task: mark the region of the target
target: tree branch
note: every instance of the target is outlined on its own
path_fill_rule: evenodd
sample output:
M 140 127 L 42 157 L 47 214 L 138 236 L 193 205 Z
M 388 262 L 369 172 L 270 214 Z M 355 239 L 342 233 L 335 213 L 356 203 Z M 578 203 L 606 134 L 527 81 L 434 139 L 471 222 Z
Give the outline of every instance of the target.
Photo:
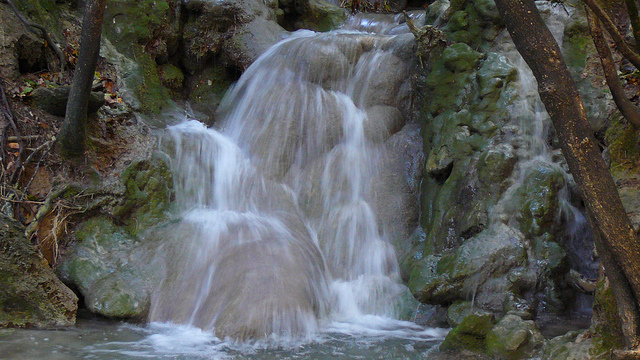
M 627 11 L 629 16 L 630 21 L 633 31 L 636 48 L 636 51 L 640 51 L 640 19 L 637 0 L 626 0 Z
M 582 0 L 593 12 L 596 15 L 612 38 L 617 47 L 618 51 L 633 64 L 636 68 L 640 70 L 640 55 L 632 50 L 624 39 L 623 35 L 620 33 L 615 24 L 602 8 L 597 3 L 595 0 Z
M 586 10 L 590 32 L 600 59 L 608 87 L 618 108 L 622 114 L 636 129 L 640 129 L 640 110 L 626 97 L 615 67 L 611 52 L 605 40 L 598 20 L 588 8 Z

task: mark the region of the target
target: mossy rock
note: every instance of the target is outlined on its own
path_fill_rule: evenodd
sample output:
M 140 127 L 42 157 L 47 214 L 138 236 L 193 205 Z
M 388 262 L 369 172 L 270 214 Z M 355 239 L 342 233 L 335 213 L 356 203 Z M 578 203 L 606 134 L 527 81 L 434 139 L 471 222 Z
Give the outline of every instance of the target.
M 430 255 L 416 262 L 409 278 L 408 284 L 415 297 L 422 302 L 429 303 L 444 304 L 465 298 L 472 293 L 480 294 L 483 290 L 482 284 L 488 280 L 501 278 L 513 268 L 520 266 L 526 261 L 527 255 L 524 247 L 522 234 L 510 228 L 503 224 L 499 224 L 469 239 L 458 248 L 438 256 Z
M 486 338 L 495 322 L 492 315 L 480 315 L 472 314 L 465 317 L 460 324 L 450 331 L 440 346 L 440 351 L 453 351 L 468 350 L 479 353 L 485 353 L 486 349 Z
M 594 358 L 590 353 L 592 352 L 593 344 L 592 339 L 589 338 L 590 334 L 586 331 L 570 331 L 564 335 L 553 338 L 546 341 L 540 355 L 541 359 L 552 360 L 589 360 Z
M 505 359 L 519 359 L 527 357 L 532 354 L 535 350 L 541 347 L 543 342 L 543 338 L 539 330 L 533 321 L 529 320 L 522 320 L 519 316 L 508 314 L 497 323 L 486 336 L 486 347 L 489 354 L 495 357 Z
M 522 186 L 518 190 L 519 195 L 513 200 L 520 204 L 519 213 L 520 211 L 519 221 L 521 229 L 525 235 L 535 236 L 539 236 L 545 233 L 552 233 L 558 230 L 557 225 L 555 220 L 558 213 L 560 204 L 558 198 L 560 190 L 566 185 L 564 177 L 564 171 L 558 167 L 541 161 L 533 164 L 527 174 Z
M 125 187 L 124 197 L 120 204 L 113 209 L 114 216 L 123 222 L 129 234 L 136 235 L 141 231 L 166 220 L 173 196 L 173 180 L 171 172 L 166 161 L 157 156 L 148 159 L 137 161 L 128 166 L 120 176 Z
M 129 56 L 134 56 L 141 45 L 146 45 L 159 38 L 170 43 L 177 42 L 179 31 L 177 10 L 180 6 L 177 0 L 111 0 L 105 10 L 104 19 L 104 30 L 107 37 L 119 50 Z
M 181 70 L 177 66 L 170 64 L 165 64 L 158 67 L 158 73 L 161 81 L 164 86 L 174 91 L 178 91 L 182 89 L 185 77 Z
M 38 249 L 31 244 L 24 235 L 24 228 L 18 221 L 0 214 L 0 289 L 0 327 L 33 327 L 40 328 L 75 325 L 77 306 L 77 296 L 57 278 Z
M 307 0 L 299 2 L 301 17 L 296 24 L 297 27 L 322 32 L 328 31 L 336 28 L 346 21 L 347 17 L 347 13 L 346 10 L 326 0 Z
M 122 228 L 114 224 L 112 220 L 104 216 L 100 216 L 89 219 L 80 225 L 75 234 L 77 243 L 71 252 L 63 261 L 56 271 L 66 283 L 75 285 L 83 296 L 88 309 L 97 314 L 112 318 L 142 319 L 147 315 L 150 305 L 150 289 L 157 285 L 156 270 L 150 265 L 151 261 L 145 258 L 148 250 L 140 240 L 131 236 Z
M 479 315 L 477 316 L 491 315 L 490 313 L 484 310 L 479 309 L 475 307 L 473 302 L 469 301 L 456 301 L 448 307 L 447 312 L 447 321 L 450 327 L 454 328 L 461 324 L 464 319 L 470 315 Z
M 64 44 L 64 38 L 62 35 L 62 30 L 59 19 L 63 16 L 62 15 L 60 7 L 55 0 L 23 0 L 19 1 L 13 1 L 17 8 L 22 14 L 26 18 L 31 21 L 46 28 L 54 39 L 63 44 Z
M 474 69 L 477 65 L 482 55 L 482 54 L 474 50 L 466 44 L 462 43 L 456 43 L 446 48 L 443 53 L 443 61 L 445 65 L 450 71 L 457 72 L 465 72 Z

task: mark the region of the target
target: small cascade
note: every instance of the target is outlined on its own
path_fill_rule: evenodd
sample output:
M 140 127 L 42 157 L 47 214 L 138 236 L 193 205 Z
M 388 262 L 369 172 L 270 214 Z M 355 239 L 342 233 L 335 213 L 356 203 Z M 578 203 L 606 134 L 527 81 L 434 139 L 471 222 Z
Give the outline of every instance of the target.
M 497 206 L 493 210 L 494 220 L 516 222 L 509 214 L 513 209 L 513 203 L 527 178 L 538 176 L 542 173 L 550 178 L 559 173 L 561 179 L 551 180 L 557 182 L 557 194 L 558 208 L 555 221 L 565 227 L 558 240 L 566 251 L 571 268 L 582 276 L 596 280 L 599 264 L 594 254 L 593 239 L 589 225 L 583 210 L 577 207 L 575 200 L 571 198 L 570 187 L 574 180 L 561 162 L 564 159 L 559 156 L 559 150 L 553 150 L 550 145 L 551 122 L 538 95 L 537 84 L 531 71 L 510 41 L 507 49 L 501 49 L 503 53 L 518 70 L 520 93 L 518 100 L 510 111 L 514 117 L 520 118 L 519 127 L 522 131 L 521 138 L 523 142 L 518 148 L 520 160 L 516 173 L 514 172 L 512 185 L 506 190 Z M 564 28 L 570 19 L 573 9 L 557 8 L 549 4 L 537 4 L 541 13 L 546 14 L 545 22 L 561 48 L 562 46 Z M 578 294 L 576 310 L 590 312 L 590 301 L 582 294 Z
M 401 109 L 408 101 L 409 59 L 401 57 L 412 39 L 343 30 L 324 34 L 298 31 L 263 54 L 242 76 L 225 97 L 218 110 L 221 123 L 218 129 L 211 129 L 187 117 L 183 123 L 170 127 L 163 139 L 163 147 L 170 157 L 176 185 L 176 195 L 182 214 L 179 224 L 165 234 L 165 279 L 152 299 L 151 320 L 170 321 L 214 330 L 217 336 L 243 340 L 273 335 L 287 337 L 310 337 L 327 321 L 359 322 L 362 317 L 377 316 L 391 319 L 397 316 L 399 299 L 408 289 L 400 284 L 397 261 L 388 234 L 399 225 L 387 213 L 400 213 L 404 176 L 395 170 L 386 141 L 393 136 L 402 136 L 405 120 Z

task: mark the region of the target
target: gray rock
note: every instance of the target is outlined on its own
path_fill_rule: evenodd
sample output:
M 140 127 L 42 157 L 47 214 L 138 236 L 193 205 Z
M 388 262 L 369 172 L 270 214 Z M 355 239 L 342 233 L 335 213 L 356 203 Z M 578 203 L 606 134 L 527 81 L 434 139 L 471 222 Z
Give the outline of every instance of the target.
M 60 116 L 65 116 L 67 103 L 70 91 L 70 86 L 59 86 L 61 87 L 52 88 L 40 87 L 34 90 L 31 94 L 31 101 L 39 108 L 53 115 Z M 91 92 L 88 105 L 88 115 L 97 112 L 99 108 L 103 106 L 105 102 L 104 97 L 104 93 L 100 92 Z
M 261 18 L 257 18 L 250 22 L 242 25 L 234 31 L 232 37 L 225 42 L 223 46 L 223 50 L 226 58 L 237 66 L 242 69 L 246 69 L 263 53 L 273 45 L 287 36 L 288 32 L 281 27 L 277 23 Z

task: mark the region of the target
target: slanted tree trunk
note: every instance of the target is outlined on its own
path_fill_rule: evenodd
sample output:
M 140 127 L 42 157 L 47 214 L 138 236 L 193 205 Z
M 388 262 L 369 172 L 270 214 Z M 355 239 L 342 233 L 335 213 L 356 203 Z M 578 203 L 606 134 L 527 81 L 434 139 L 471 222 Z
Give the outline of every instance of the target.
M 82 28 L 79 54 L 67 105 L 65 119 L 59 135 L 60 153 L 67 158 L 75 158 L 83 156 L 85 147 L 87 108 L 99 52 L 103 17 L 106 0 L 89 0 L 86 5 Z
M 538 84 L 538 91 L 553 123 L 570 170 L 581 192 L 596 239 L 596 245 L 600 251 L 606 274 L 610 279 L 617 301 L 628 347 L 634 349 L 638 344 L 638 323 L 639 318 L 638 303 L 640 296 L 640 244 L 620 199 L 612 178 L 602 158 L 592 133 L 581 98 L 564 62 L 558 45 L 541 18 L 533 0 L 495 0 L 497 7 L 518 50 L 532 70 Z

